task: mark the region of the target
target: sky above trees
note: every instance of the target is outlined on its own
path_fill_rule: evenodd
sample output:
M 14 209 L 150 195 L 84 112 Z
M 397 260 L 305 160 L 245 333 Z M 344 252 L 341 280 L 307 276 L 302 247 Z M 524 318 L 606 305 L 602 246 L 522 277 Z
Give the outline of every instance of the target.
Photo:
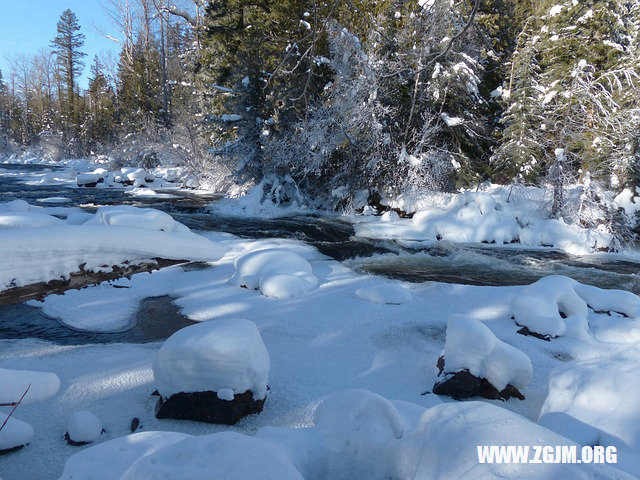
M 56 23 L 63 11 L 69 7 L 77 16 L 85 37 L 85 43 L 82 49 L 90 60 L 97 54 L 110 51 L 117 53 L 120 48 L 115 42 L 106 38 L 99 30 L 112 33 L 113 27 L 110 19 L 103 8 L 101 0 L 0 0 L 0 70 L 5 71 L 9 70 L 10 60 L 6 57 L 17 54 L 35 54 L 42 48 L 48 48 L 51 41 L 56 36 Z M 84 88 L 88 87 L 89 66 L 88 62 L 80 79 L 80 85 Z

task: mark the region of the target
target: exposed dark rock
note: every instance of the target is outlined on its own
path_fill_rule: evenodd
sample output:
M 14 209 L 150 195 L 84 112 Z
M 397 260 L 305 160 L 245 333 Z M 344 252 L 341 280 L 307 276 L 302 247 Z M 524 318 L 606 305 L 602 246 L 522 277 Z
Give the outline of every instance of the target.
M 160 419 L 169 419 L 191 420 L 209 423 L 232 425 L 236 423 L 245 416 L 262 411 L 266 399 L 254 400 L 252 392 L 248 390 L 243 393 L 234 395 L 234 399 L 229 401 L 218 398 L 217 393 L 213 391 L 175 394 L 166 399 L 160 396 L 156 405 L 156 417 Z
M 0 455 L 3 455 L 11 453 L 19 450 L 23 448 L 26 445 L 20 445 L 7 449 L 0 449 Z
M 439 376 L 444 373 L 444 380 L 434 383 L 433 393 L 440 395 L 447 395 L 455 399 L 461 399 L 478 396 L 489 399 L 505 401 L 512 397 L 524 400 L 525 398 L 515 386 L 508 384 L 502 391 L 498 391 L 486 378 L 478 378 L 465 369 L 457 372 L 450 373 L 444 372 L 445 364 L 445 360 L 443 356 L 439 356 L 436 366 L 439 368 Z
M 534 332 L 530 330 L 526 326 L 522 326 L 522 328 L 516 332 L 518 333 L 525 336 L 532 336 L 539 339 L 547 341 L 551 341 L 551 338 L 554 338 L 549 335 L 543 335 L 536 332 Z
M 92 441 L 86 442 L 79 441 L 75 441 L 71 439 L 68 432 L 64 433 L 64 438 L 69 445 L 72 446 L 82 446 L 87 445 L 93 443 Z M 104 434 L 106 431 L 104 428 L 100 434 Z
M 131 433 L 133 433 L 137 430 L 140 425 L 140 421 L 139 418 L 135 417 L 131 420 L 130 429 Z

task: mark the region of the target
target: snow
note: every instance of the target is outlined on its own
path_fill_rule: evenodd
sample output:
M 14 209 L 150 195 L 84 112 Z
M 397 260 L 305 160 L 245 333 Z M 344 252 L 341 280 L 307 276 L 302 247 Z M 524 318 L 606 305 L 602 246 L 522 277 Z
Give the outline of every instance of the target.
M 468 316 L 454 315 L 448 319 L 445 348 L 444 346 L 445 373 L 451 373 L 466 370 L 478 378 L 486 378 L 497 390 L 502 391 L 509 383 L 521 390 L 528 385 L 532 376 L 532 365 L 528 355 L 498 339 L 488 327 L 478 320 Z
M 47 214 L 34 212 L 20 213 L 13 213 L 9 212 L 5 213 L 0 210 L 0 229 L 28 228 L 29 227 L 43 227 L 55 225 L 64 223 L 63 221 L 57 218 Z
M 84 186 L 90 184 L 98 183 L 99 181 L 103 179 L 102 175 L 98 174 L 90 173 L 85 173 L 81 174 L 77 174 L 76 181 L 79 186 Z
M 65 464 L 63 472 L 59 480 L 119 480 L 129 467 L 137 460 L 156 451 L 190 437 L 190 435 L 174 432 L 152 431 L 154 432 L 141 432 L 107 441 L 83 450 L 69 457 Z
M 22 397 L 27 392 L 22 400 L 21 405 L 33 403 L 48 399 L 56 395 L 60 387 L 60 380 L 56 374 L 48 372 L 31 371 L 0 368 L 0 404 L 6 404 L 17 403 Z
M 407 192 L 393 199 L 384 199 L 383 203 L 406 212 L 415 212 L 412 219 L 400 218 L 390 222 L 380 217 L 362 216 L 351 218 L 357 236 L 374 239 L 394 240 L 400 242 L 422 242 L 433 243 L 443 240 L 459 243 L 489 243 L 498 245 L 515 243 L 532 247 L 552 247 L 577 255 L 588 254 L 596 251 L 610 248 L 614 237 L 609 233 L 595 229 L 588 229 L 557 219 L 548 218 L 545 212 L 550 202 L 544 190 L 532 187 L 514 189 L 500 186 L 489 185 L 484 192 L 466 190 L 455 194 L 425 192 L 421 191 Z M 576 188 L 567 196 L 569 201 L 575 197 L 579 199 L 580 190 Z
M 397 212 L 390 210 L 381 215 L 381 220 L 384 222 L 394 222 L 396 221 L 400 218 Z
M 188 227 L 176 221 L 168 214 L 159 210 L 148 208 L 141 208 L 125 205 L 107 206 L 98 208 L 93 218 L 84 223 L 86 225 L 113 225 L 140 228 L 159 231 L 172 232 L 189 232 Z
M 222 121 L 227 122 L 236 122 L 241 120 L 242 116 L 238 114 L 224 114 L 220 117 Z
M 202 323 L 184 328 L 175 333 L 164 342 L 153 364 L 154 377 L 160 394 L 165 398 L 181 392 L 190 393 L 228 389 L 240 394 L 250 390 L 253 394 L 254 399 L 265 399 L 270 365 L 269 355 L 255 323 L 241 319 L 226 319 Z
M 75 442 L 93 442 L 99 439 L 102 433 L 103 429 L 102 423 L 95 414 L 87 411 L 77 411 L 72 414 L 67 423 L 67 432 L 71 440 Z
M 261 479 L 268 480 L 303 480 L 302 475 L 291 463 L 284 452 L 270 442 L 234 432 L 222 432 L 211 435 L 187 438 L 179 442 L 156 451 L 139 459 L 126 471 L 120 480 L 186 480 L 203 478 L 223 478 L 229 480 Z
M 6 450 L 25 445 L 29 443 L 34 438 L 34 430 L 29 424 L 18 419 L 14 416 L 11 416 L 0 432 L 0 450 Z M 0 426 L 6 421 L 8 415 L 0 411 Z
M 632 293 L 620 290 L 608 290 L 581 284 L 567 277 L 561 276 L 547 276 L 532 284 L 523 288 L 511 301 L 511 313 L 517 323 L 539 334 L 555 337 L 563 335 L 584 340 L 590 339 L 588 317 L 590 307 L 596 311 L 616 312 L 621 313 L 632 319 L 640 319 L 640 298 Z M 639 338 L 637 329 L 629 328 L 622 334 L 617 330 L 605 329 L 596 336 L 603 341 L 615 341 L 621 343 Z M 636 336 L 628 337 L 631 332 Z M 564 314 L 565 318 L 561 317 L 560 312 Z M 629 339 L 625 340 L 625 334 Z
M 260 289 L 261 293 L 266 296 L 281 299 L 302 295 L 312 290 L 317 285 L 317 278 L 313 274 L 312 266 L 306 259 L 297 253 L 282 249 L 265 249 L 247 253 L 239 257 L 234 261 L 235 273 L 228 281 L 232 284 L 252 289 Z
M 478 463 L 477 445 L 576 445 L 567 439 L 507 410 L 491 404 L 472 401 L 444 404 L 433 407 L 424 413 L 416 429 L 404 438 L 399 456 L 399 470 L 405 474 L 405 478 L 436 479 L 457 479 L 461 480 L 518 478 L 535 479 L 566 478 L 577 479 L 632 478 L 606 465 L 587 465 L 540 463 Z
M 611 362 L 593 362 L 586 365 L 577 365 L 556 368 L 551 372 L 549 380 L 549 393 L 541 409 L 539 423 L 543 426 L 577 442 L 582 445 L 615 445 L 618 450 L 618 461 L 622 468 L 628 471 L 638 472 L 640 468 L 640 425 L 637 421 L 640 416 L 640 382 L 636 368 L 630 368 Z
M 359 298 L 372 303 L 383 304 L 398 305 L 409 302 L 414 298 L 411 291 L 397 283 L 387 282 L 381 282 L 369 287 L 364 287 L 357 290 L 355 295 Z
M 152 209 L 138 209 L 134 207 L 101 207 L 93 217 L 85 221 L 75 216 L 73 223 L 84 222 L 80 225 L 59 223 L 54 226 L 0 229 L 0 241 L 5 259 L 0 267 L 0 289 L 63 278 L 68 278 L 69 274 L 78 271 L 83 263 L 85 271 L 110 271 L 112 265 L 122 265 L 125 261 L 133 262 L 157 258 L 206 261 L 214 260 L 220 257 L 220 249 L 206 238 L 190 232 L 187 227 L 173 220 L 168 214 Z M 26 216 L 35 215 L 27 212 Z

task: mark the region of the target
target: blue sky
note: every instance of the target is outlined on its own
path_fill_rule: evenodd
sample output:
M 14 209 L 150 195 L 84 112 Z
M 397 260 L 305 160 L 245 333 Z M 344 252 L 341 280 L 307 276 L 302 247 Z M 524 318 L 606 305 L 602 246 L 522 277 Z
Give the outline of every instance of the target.
M 81 83 L 81 87 L 86 87 L 90 64 L 95 54 L 105 51 L 111 50 L 115 52 L 119 51 L 118 45 L 112 41 L 105 38 L 97 31 L 94 25 L 107 32 L 114 33 L 114 28 L 110 19 L 103 9 L 101 0 L 0 0 L 0 69 L 4 72 L 10 67 L 6 59 L 7 54 L 18 53 L 35 54 L 41 47 L 48 47 L 56 32 L 56 24 L 60 15 L 66 8 L 70 8 L 78 17 L 82 32 L 85 36 L 85 44 L 83 51 L 87 54 L 85 70 Z

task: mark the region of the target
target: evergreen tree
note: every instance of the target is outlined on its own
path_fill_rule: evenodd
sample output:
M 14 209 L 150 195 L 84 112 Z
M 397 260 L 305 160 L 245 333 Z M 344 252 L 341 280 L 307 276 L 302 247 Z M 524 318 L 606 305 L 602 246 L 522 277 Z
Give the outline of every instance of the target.
M 65 134 L 78 136 L 80 121 L 79 112 L 79 106 L 76 91 L 77 80 L 83 70 L 84 64 L 82 59 L 86 54 L 81 51 L 85 38 L 80 29 L 76 15 L 69 8 L 62 13 L 57 25 L 57 34 L 52 43 L 52 47 L 57 58 L 59 67 L 59 73 L 64 90 L 60 92 L 63 96 L 60 102 L 64 104 L 63 112 L 65 123 Z
M 115 95 L 106 77 L 103 72 L 103 67 L 98 57 L 95 55 L 93 64 L 91 66 L 91 76 L 89 79 L 89 85 L 86 96 L 87 109 L 87 113 L 83 127 L 83 134 L 89 146 L 100 144 L 113 139 L 114 131 L 114 125 L 113 121 L 115 114 Z

